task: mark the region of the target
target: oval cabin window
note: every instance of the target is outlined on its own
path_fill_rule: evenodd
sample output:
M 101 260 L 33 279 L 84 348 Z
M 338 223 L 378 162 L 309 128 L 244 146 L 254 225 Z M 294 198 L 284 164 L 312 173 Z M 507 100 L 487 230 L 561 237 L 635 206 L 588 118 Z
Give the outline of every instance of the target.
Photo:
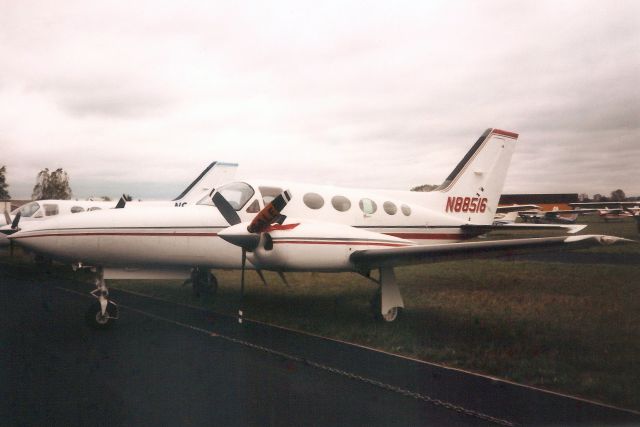
M 71 209 L 71 213 L 76 213 L 83 212 L 84 210 L 84 208 L 80 206 L 73 206 Z
M 377 204 L 372 200 L 368 198 L 364 198 L 359 201 L 359 206 L 363 213 L 367 215 L 374 214 L 377 210 Z
M 351 203 L 349 199 L 344 196 L 338 195 L 333 197 L 331 201 L 333 206 L 337 211 L 344 212 L 350 209 L 351 205 Z
M 406 216 L 409 216 L 411 213 L 411 209 L 408 205 L 404 204 L 402 206 L 401 204 L 401 209 L 402 213 Z
M 321 195 L 320 195 L 316 193 L 306 193 L 303 197 L 303 201 L 306 206 L 311 209 L 318 209 L 322 208 L 324 204 L 324 200 Z
M 397 212 L 397 208 L 395 204 L 389 201 L 385 201 L 383 205 L 383 208 L 386 213 L 390 215 L 395 215 Z

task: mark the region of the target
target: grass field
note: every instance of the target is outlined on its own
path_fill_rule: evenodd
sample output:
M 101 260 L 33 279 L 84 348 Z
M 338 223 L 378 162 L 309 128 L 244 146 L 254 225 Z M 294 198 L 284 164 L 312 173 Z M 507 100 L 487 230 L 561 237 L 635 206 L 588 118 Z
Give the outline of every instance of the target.
M 300 273 L 287 275 L 290 286 L 283 284 L 276 274 L 265 273 L 269 286 L 264 286 L 253 272 L 249 272 L 244 307 L 246 317 L 369 346 L 400 354 L 495 376 L 551 390 L 564 392 L 640 411 L 640 243 L 532 256 L 524 259 L 472 260 L 396 269 L 406 306 L 401 318 L 390 324 L 373 322 L 368 303 L 377 288 L 374 283 L 355 274 L 328 274 Z M 219 289 L 215 296 L 193 297 L 191 289 L 175 281 L 117 281 L 110 286 L 144 293 L 179 302 L 202 305 L 220 312 L 235 313 L 239 303 L 239 271 L 218 271 Z M 635 224 L 631 221 L 603 224 L 599 219 L 586 217 L 590 225 L 582 234 L 608 234 L 639 239 Z

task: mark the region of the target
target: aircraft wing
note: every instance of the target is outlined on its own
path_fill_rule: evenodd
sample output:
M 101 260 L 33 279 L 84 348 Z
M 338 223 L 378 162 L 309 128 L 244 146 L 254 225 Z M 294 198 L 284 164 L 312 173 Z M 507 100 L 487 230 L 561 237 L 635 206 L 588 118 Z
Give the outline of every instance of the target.
M 368 249 L 353 252 L 349 259 L 359 268 L 366 269 L 441 262 L 473 258 L 491 258 L 548 251 L 566 248 L 576 249 L 598 245 L 608 245 L 618 242 L 633 242 L 632 240 L 604 235 L 581 235 L 566 237 L 553 237 L 518 239 L 476 242 L 436 244 L 378 249 Z
M 464 225 L 463 228 L 475 228 L 484 229 L 483 233 L 494 231 L 518 231 L 533 230 L 537 231 L 546 230 L 564 230 L 569 234 L 577 233 L 588 226 L 585 224 L 542 224 L 520 223 L 513 223 L 501 224 L 493 222 L 495 224 L 488 226 L 476 226 Z

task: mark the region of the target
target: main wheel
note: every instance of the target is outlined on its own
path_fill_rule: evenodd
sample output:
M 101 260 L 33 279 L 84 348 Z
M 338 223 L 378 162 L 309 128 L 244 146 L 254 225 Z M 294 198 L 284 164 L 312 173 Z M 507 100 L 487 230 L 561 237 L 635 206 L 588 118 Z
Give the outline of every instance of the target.
M 89 308 L 85 316 L 85 319 L 88 325 L 93 329 L 102 330 L 110 328 L 118 317 L 118 307 L 111 301 L 108 302 L 105 314 L 103 315 L 101 311 L 101 306 L 99 301 L 95 301 Z
M 199 297 L 204 293 L 215 295 L 218 287 L 218 283 L 216 277 L 207 270 L 196 269 L 192 272 L 191 279 L 193 292 L 194 296 Z
M 401 307 L 393 307 L 384 314 L 381 313 L 381 293 L 378 291 L 370 301 L 370 308 L 375 320 L 379 321 L 392 322 L 396 320 L 401 310 Z

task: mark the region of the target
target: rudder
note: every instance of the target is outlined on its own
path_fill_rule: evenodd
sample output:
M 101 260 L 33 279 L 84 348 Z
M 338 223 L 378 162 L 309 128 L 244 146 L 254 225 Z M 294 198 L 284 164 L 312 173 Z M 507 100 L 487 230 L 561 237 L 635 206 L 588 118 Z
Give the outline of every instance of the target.
M 443 197 L 443 208 L 445 213 L 459 218 L 471 224 L 492 224 L 501 193 L 503 188 L 507 172 L 514 149 L 518 134 L 489 127 L 481 136 L 445 180 L 435 191 L 439 191 Z

